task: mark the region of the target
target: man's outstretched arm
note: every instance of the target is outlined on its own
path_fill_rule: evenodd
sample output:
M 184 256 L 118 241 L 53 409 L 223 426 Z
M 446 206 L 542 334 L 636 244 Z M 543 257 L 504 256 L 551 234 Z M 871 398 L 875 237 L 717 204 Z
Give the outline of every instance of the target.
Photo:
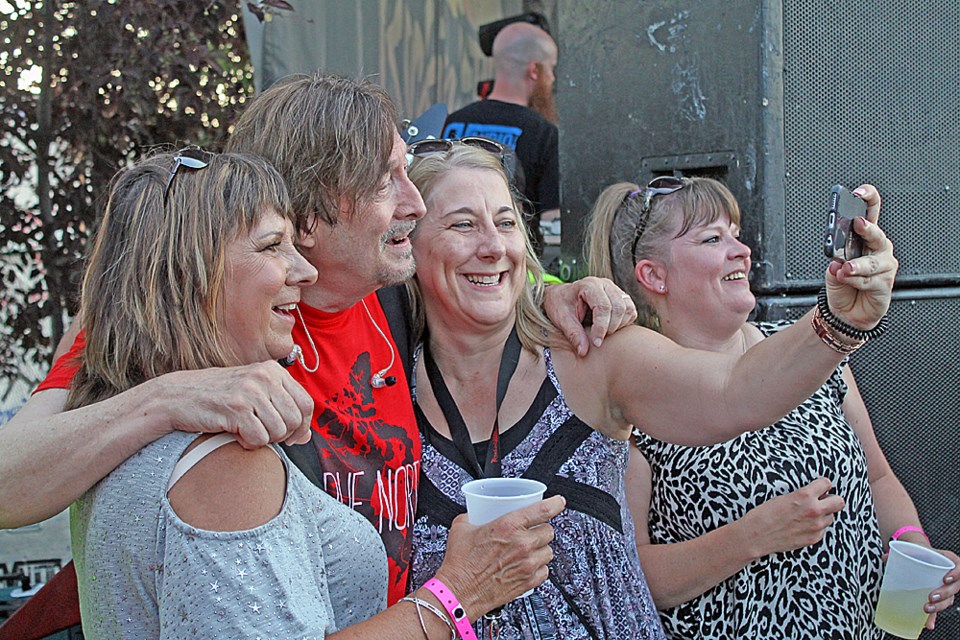
M 0 429 L 0 528 L 11 528 L 36 523 L 60 512 L 140 448 L 173 430 L 197 432 L 232 432 L 249 449 L 271 441 L 302 442 L 309 440 L 313 402 L 299 384 L 276 362 L 267 362 L 239 367 L 176 372 L 159 377 L 104 401 L 63 413 L 68 393 L 67 389 L 47 389 L 36 393 L 8 423 Z

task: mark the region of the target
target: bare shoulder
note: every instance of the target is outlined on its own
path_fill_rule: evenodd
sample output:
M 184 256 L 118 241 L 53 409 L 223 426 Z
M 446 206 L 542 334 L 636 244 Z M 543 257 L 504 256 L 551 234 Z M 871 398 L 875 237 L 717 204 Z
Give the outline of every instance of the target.
M 600 347 L 592 346 L 585 356 L 578 356 L 567 343 L 550 344 L 554 362 L 558 369 L 576 372 L 576 376 L 599 375 L 611 367 L 621 366 L 625 360 L 635 363 L 637 358 L 643 358 L 669 348 L 674 345 L 669 339 L 649 329 L 636 325 L 631 325 L 606 336 Z
M 197 462 L 171 489 L 168 495 L 172 508 L 183 521 L 198 528 L 213 531 L 234 531 L 255 528 L 274 518 L 282 509 L 286 488 L 286 475 L 283 462 L 272 448 L 268 447 L 246 450 L 236 443 L 230 443 L 216 449 Z M 186 453 L 210 436 L 201 436 L 188 449 Z
M 652 345 L 668 339 L 655 331 L 643 326 L 634 324 L 623 328 L 612 334 L 610 334 L 604 339 L 604 343 L 601 348 L 609 344 L 615 348 L 633 344 L 646 345 Z

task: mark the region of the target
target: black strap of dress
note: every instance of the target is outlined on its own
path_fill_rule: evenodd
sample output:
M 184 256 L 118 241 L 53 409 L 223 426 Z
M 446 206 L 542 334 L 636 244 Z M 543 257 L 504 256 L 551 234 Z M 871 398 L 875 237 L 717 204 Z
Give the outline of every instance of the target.
M 521 477 L 540 481 L 546 485 L 545 498 L 562 494 L 567 502 L 566 507 L 594 518 L 622 534 L 623 528 L 619 502 L 607 492 L 558 474 L 559 469 L 573 454 L 576 450 L 594 431 L 575 416 L 571 416 L 550 436 Z M 421 469 L 418 490 L 418 515 L 425 515 L 449 529 L 455 516 L 466 512 L 465 507 L 444 494 Z M 421 425 L 421 431 L 426 432 L 426 425 Z M 419 410 L 418 417 L 426 419 Z
M 447 387 L 442 375 L 429 350 L 429 339 L 424 340 L 423 353 L 424 364 L 433 393 L 449 427 L 452 441 L 467 464 L 467 470 L 475 479 L 500 476 L 501 463 L 499 421 L 500 408 L 511 380 L 517 368 L 521 351 L 521 344 L 514 326 L 505 344 L 498 371 L 496 401 L 496 414 L 484 463 L 480 464 L 469 432 L 461 413 Z

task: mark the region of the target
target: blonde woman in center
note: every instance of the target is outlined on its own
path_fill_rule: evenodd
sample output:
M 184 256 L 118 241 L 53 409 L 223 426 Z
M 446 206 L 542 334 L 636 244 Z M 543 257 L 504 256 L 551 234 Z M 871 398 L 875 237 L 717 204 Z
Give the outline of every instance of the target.
M 693 445 L 717 442 L 776 421 L 820 386 L 844 358 L 835 346 L 851 342 L 831 331 L 824 340 L 811 326 L 811 317 L 743 354 L 733 355 L 684 348 L 647 328 L 627 327 L 582 358 L 564 346 L 552 325 L 539 314 L 538 288 L 527 288 L 528 272 L 539 286 L 543 271 L 532 252 L 495 144 L 428 141 L 412 146 L 410 177 L 423 195 L 427 210 L 411 240 L 418 270 L 412 288 L 420 318 L 421 344 L 412 381 L 423 443 L 420 497 L 414 534 L 413 587 L 425 582 L 443 559 L 449 521 L 464 509 L 460 486 L 474 478 L 496 475 L 529 477 L 546 482 L 548 495 L 562 494 L 568 507 L 552 521 L 556 533 L 549 579 L 528 596 L 477 622 L 477 631 L 507 640 L 534 637 L 609 639 L 663 638 L 663 632 L 637 556 L 633 525 L 623 491 L 632 425 L 642 425 L 666 440 Z M 887 309 L 897 264 L 883 232 L 873 223 L 863 233 L 873 254 L 855 273 L 851 268 L 826 274 L 832 312 L 859 328 L 873 328 Z M 879 199 L 871 192 L 871 219 L 878 216 Z

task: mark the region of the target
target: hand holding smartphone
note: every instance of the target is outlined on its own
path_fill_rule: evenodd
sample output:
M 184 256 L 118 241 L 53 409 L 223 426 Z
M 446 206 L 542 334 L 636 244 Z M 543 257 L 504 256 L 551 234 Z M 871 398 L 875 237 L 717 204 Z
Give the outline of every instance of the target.
M 824 252 L 827 257 L 838 262 L 843 262 L 857 258 L 863 255 L 863 238 L 854 230 L 853 221 L 856 217 L 865 216 L 867 207 L 866 203 L 841 185 L 836 185 L 831 188 L 830 195 L 830 202 L 824 244 Z

